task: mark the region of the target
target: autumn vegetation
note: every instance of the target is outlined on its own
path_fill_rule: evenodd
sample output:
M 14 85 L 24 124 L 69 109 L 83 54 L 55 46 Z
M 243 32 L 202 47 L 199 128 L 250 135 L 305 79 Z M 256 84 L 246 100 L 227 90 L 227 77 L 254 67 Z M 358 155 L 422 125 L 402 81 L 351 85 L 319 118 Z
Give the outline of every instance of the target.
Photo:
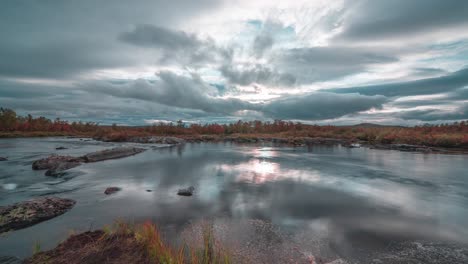
M 120 221 L 116 221 L 113 225 L 105 226 L 103 230 L 91 231 L 79 234 L 72 234 L 69 238 L 54 249 L 42 252 L 36 248 L 33 256 L 23 262 L 30 264 L 59 263 L 66 263 L 70 264 L 77 263 L 109 263 L 176 264 L 182 264 L 186 263 L 197 264 L 226 264 L 233 263 L 232 257 L 228 252 L 215 237 L 213 227 L 209 222 L 203 223 L 199 241 L 190 243 L 183 241 L 177 245 L 169 243 L 164 239 L 163 235 L 157 226 L 151 222 L 135 225 Z
M 285 138 L 303 138 L 307 137 L 314 138 L 333 138 L 351 141 L 364 141 L 374 144 L 408 144 L 452 148 L 468 148 L 468 121 L 464 121 L 447 124 L 427 125 L 410 127 L 394 126 L 360 125 L 351 126 L 311 125 L 288 121 L 276 120 L 272 122 L 254 121 L 240 121 L 228 124 L 185 124 L 181 121 L 170 123 L 160 123 L 147 126 L 136 127 L 115 125 L 105 126 L 92 122 L 69 122 L 58 119 L 51 120 L 44 117 L 20 116 L 10 109 L 0 108 L 0 137 L 49 136 L 76 136 L 106 138 L 117 141 L 124 141 L 130 137 L 143 136 L 175 136 L 183 138 L 192 138 L 197 137 L 201 138 L 218 139 L 227 137 L 264 138 L 272 137 Z

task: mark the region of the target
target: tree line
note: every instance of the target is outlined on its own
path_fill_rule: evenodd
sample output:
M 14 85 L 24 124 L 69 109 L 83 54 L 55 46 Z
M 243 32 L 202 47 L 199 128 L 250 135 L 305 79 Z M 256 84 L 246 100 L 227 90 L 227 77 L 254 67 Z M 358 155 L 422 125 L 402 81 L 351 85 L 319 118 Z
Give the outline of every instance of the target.
M 210 123 L 206 124 L 186 124 L 182 120 L 166 123 L 162 122 L 147 126 L 135 127 L 114 125 L 110 126 L 104 126 L 94 122 L 70 122 L 57 119 L 53 120 L 43 117 L 21 116 L 16 114 L 12 109 L 0 108 L 0 132 L 9 133 L 45 132 L 50 133 L 68 135 L 81 135 L 125 139 L 132 136 L 171 135 L 185 137 L 201 135 L 214 135 L 219 136 L 240 135 L 247 136 L 270 135 L 285 137 L 315 137 L 336 138 L 354 140 L 364 140 L 370 142 L 386 144 L 400 143 L 448 147 L 468 147 L 468 121 L 464 121 L 447 124 L 440 124 L 416 126 L 412 127 L 392 126 L 352 126 L 312 125 L 295 122 L 279 120 L 269 121 L 239 121 L 227 124 Z

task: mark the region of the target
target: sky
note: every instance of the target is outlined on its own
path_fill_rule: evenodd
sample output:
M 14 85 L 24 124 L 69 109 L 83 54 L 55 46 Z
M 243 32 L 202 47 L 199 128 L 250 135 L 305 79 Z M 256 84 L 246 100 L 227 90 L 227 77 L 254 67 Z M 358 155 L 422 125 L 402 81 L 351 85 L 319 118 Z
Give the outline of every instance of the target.
M 364 123 L 411 125 L 454 122 L 468 119 L 468 0 L 310 0 L 304 1 L 228 0 L 139 0 L 87 0 L 73 1 L 51 0 L 36 1 L 22 0 L 5 0 L 0 2 L 0 106 L 14 109 L 17 113 L 76 121 L 91 121 L 103 124 L 140 125 L 179 120 L 189 123 L 225 123 L 240 120 L 289 120 L 307 123 L 342 125 Z

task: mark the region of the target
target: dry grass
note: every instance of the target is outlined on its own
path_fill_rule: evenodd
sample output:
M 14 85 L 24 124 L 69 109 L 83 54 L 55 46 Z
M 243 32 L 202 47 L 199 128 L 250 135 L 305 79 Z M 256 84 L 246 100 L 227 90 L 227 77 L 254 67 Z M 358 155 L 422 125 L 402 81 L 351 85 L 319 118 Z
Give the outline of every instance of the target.
M 137 244 L 136 248 L 140 248 L 144 251 L 139 254 L 147 256 L 149 263 L 172 264 L 181 264 L 185 263 L 200 264 L 227 264 L 232 263 L 230 255 L 227 252 L 215 239 L 212 225 L 204 224 L 202 229 L 203 241 L 203 245 L 191 245 L 184 242 L 182 246 L 177 247 L 173 246 L 166 242 L 159 228 L 154 224 L 150 222 L 146 222 L 140 225 L 134 225 L 118 220 L 112 225 L 104 227 L 102 231 L 103 235 L 99 240 L 95 247 L 103 246 L 103 241 L 114 241 L 111 243 L 118 243 L 118 240 L 125 239 L 127 244 L 129 238 L 133 239 L 133 243 Z

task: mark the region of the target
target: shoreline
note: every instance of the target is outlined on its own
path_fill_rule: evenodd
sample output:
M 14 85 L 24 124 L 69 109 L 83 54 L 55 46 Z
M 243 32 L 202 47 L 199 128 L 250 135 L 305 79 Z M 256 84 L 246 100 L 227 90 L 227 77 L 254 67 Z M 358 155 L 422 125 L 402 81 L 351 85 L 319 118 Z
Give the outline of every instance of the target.
M 408 152 L 435 154 L 457 154 L 464 155 L 468 154 L 468 148 L 419 145 L 400 143 L 391 143 L 371 142 L 362 140 L 343 138 L 311 137 L 306 137 L 286 136 L 274 134 L 253 135 L 249 134 L 219 135 L 154 135 L 136 136 L 111 138 L 107 136 L 102 136 L 98 137 L 88 134 L 53 133 L 31 132 L 33 133 L 19 133 L 9 134 L 0 133 L 0 139 L 33 138 L 59 137 L 74 138 L 85 138 L 105 142 L 116 142 L 139 143 L 145 144 L 149 143 L 153 143 L 175 145 L 186 143 L 194 143 L 211 142 L 215 143 L 222 142 L 229 142 L 241 144 L 274 143 L 298 147 L 310 145 L 340 145 L 347 148 L 357 148 L 364 147 L 372 149 L 387 150 L 394 150 Z
M 357 148 L 364 147 L 372 149 L 387 150 L 394 150 L 408 152 L 443 154 L 468 154 L 468 148 L 449 148 L 436 146 L 432 146 L 392 143 L 393 144 L 374 143 L 362 140 L 355 140 L 335 138 L 311 137 L 283 137 L 275 135 L 264 135 L 260 136 L 246 135 L 224 136 L 202 135 L 198 136 L 143 136 L 131 137 L 124 139 L 112 139 L 104 137 L 99 138 L 95 137 L 93 139 L 98 141 L 109 142 L 151 143 L 158 143 L 175 145 L 185 143 L 194 143 L 211 142 L 215 143 L 222 142 L 228 142 L 242 144 L 272 143 L 281 144 L 297 147 L 312 145 L 340 145 L 347 148 Z

